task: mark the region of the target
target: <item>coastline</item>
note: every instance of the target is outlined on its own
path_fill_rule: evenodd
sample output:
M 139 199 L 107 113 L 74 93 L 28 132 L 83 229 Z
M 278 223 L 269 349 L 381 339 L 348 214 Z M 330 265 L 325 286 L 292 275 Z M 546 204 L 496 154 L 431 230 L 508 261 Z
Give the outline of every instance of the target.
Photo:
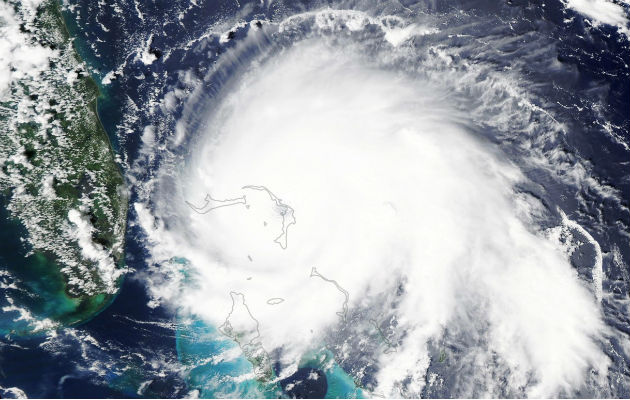
M 87 72 L 68 29 L 59 0 L 47 0 L 38 5 L 12 4 L 16 20 L 23 22 L 19 29 L 22 46 L 48 54 L 37 75 L 16 78 L 12 80 L 0 114 L 0 126 L 7 133 L 0 141 L 0 149 L 5 155 L 0 185 L 6 212 L 1 221 L 20 240 L 16 254 L 0 254 L 0 260 L 12 260 L 3 264 L 3 274 L 12 284 L 7 296 L 9 305 L 2 320 L 4 334 L 28 336 L 67 326 L 75 326 L 89 321 L 109 306 L 122 286 L 125 270 L 125 237 L 128 208 L 128 196 L 121 167 L 118 163 L 114 145 L 98 113 L 98 99 L 103 95 L 95 79 Z M 24 297 L 23 293 L 32 293 L 34 301 Z M 21 315 L 17 320 L 14 313 Z

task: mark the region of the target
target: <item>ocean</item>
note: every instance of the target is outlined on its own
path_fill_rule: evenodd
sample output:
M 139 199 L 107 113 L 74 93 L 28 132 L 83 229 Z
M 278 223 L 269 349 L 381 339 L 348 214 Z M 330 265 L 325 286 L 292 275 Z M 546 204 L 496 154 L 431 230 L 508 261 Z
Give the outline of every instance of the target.
M 622 303 L 628 299 L 630 254 L 628 246 L 630 186 L 628 168 L 630 149 L 630 42 L 621 29 L 607 25 L 596 26 L 558 1 L 490 1 L 408 2 L 322 2 L 156 1 L 118 0 L 111 2 L 64 1 L 64 17 L 77 51 L 100 88 L 97 112 L 112 144 L 129 189 L 128 227 L 125 237 L 125 263 L 129 270 L 111 304 L 85 323 L 25 337 L 8 332 L 21 328 L 13 313 L 0 314 L 0 330 L 6 339 L 0 347 L 0 386 L 20 388 L 28 397 L 62 398 L 141 397 L 290 397 L 359 398 L 380 395 L 379 355 L 394 342 L 402 344 L 414 333 L 393 333 L 399 321 L 385 311 L 374 316 L 357 302 L 346 320 L 325 331 L 289 374 L 283 354 L 291 354 L 291 348 L 268 348 L 274 377 L 271 381 L 256 379 L 252 362 L 235 341 L 220 332 L 210 315 L 220 314 L 219 304 L 200 300 L 207 276 L 191 263 L 206 256 L 174 252 L 165 238 L 183 230 L 176 204 L 183 190 L 178 185 L 188 168 L 195 165 L 194 150 L 203 147 L 202 132 L 212 129 L 214 121 L 208 119 L 239 86 L 234 80 L 251 66 L 284 54 L 295 43 L 321 37 L 333 46 L 357 41 L 374 60 L 389 48 L 376 25 L 353 31 L 349 21 L 341 29 L 332 23 L 318 32 L 311 21 L 289 26 L 290 17 L 313 10 L 352 9 L 374 15 L 414 17 L 436 27 L 406 42 L 412 55 L 394 52 L 396 61 L 376 63 L 369 68 L 397 70 L 400 75 L 417 73 L 460 100 L 456 111 L 481 110 L 468 120 L 457 120 L 477 137 L 495 145 L 510 162 L 520 167 L 531 183 L 518 186 L 519 193 L 543 203 L 551 215 L 535 222 L 542 231 L 553 229 L 561 220 L 559 208 L 588 233 L 573 233 L 584 248 L 570 256 L 576 275 L 589 285 L 594 280 L 592 259 L 600 254 L 603 272 L 601 318 L 610 330 L 598 344 L 609 361 L 608 386 L 590 381 L 576 391 L 548 392 L 553 397 L 564 394 L 574 397 L 628 397 L 628 343 L 630 320 Z M 492 374 L 509 371 L 496 352 L 485 361 L 466 349 L 487 347 L 486 328 L 475 325 L 475 336 L 451 326 L 426 342 L 423 387 L 413 386 L 414 375 L 406 376 L 385 395 L 434 397 L 527 396 L 530 382 L 514 384 L 507 378 L 478 378 L 472 364 L 497 362 Z M 38 318 L 53 318 L 69 299 L 59 295 L 59 277 L 47 275 L 46 260 L 26 255 L 20 240 L 24 228 L 10 221 L 3 207 L 0 211 L 0 262 L 11 266 L 28 285 L 24 301 Z M 528 115 L 519 110 L 525 100 L 509 87 L 486 102 L 499 83 L 486 90 L 479 84 L 516 71 L 528 102 Z M 371 331 L 363 355 L 357 328 L 362 318 L 383 330 Z M 397 300 L 376 301 L 397 308 L 407 290 L 402 279 L 396 283 Z M 426 66 L 425 50 L 443 62 L 444 67 Z M 533 148 L 545 163 L 524 163 Z M 465 81 L 442 72 L 450 68 L 472 78 Z M 297 314 L 294 309 L 277 317 L 280 322 Z M 514 114 L 501 115 L 510 103 Z M 201 231 L 189 232 L 191 244 Z M 250 37 L 264 23 L 260 37 Z M 271 343 L 255 336 L 266 349 Z M 563 130 L 549 140 L 551 130 Z M 427 383 L 440 378 L 444 384 Z M 472 384 L 460 377 L 471 376 Z

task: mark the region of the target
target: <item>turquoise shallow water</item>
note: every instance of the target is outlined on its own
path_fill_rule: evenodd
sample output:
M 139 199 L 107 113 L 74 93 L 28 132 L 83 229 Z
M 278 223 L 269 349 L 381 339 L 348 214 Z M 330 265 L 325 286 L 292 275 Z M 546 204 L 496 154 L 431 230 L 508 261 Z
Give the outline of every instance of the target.
M 84 321 L 94 314 L 95 306 L 105 301 L 105 295 L 80 298 L 69 297 L 65 291 L 65 281 L 54 261 L 42 253 L 29 253 L 30 248 L 20 239 L 26 236 L 25 228 L 9 214 L 5 207 L 0 206 L 0 280 L 5 294 L 1 301 L 2 312 L 0 312 L 0 334 L 15 336 L 29 335 L 34 332 L 46 333 L 38 323 L 47 318 L 65 325 L 74 325 Z M 101 309 L 107 306 L 102 304 Z M 23 313 L 28 309 L 28 314 Z
M 208 324 L 196 316 L 178 312 L 177 349 L 179 360 L 186 370 L 187 380 L 191 390 L 198 390 L 201 398 L 269 398 L 286 397 L 278 383 L 274 381 L 266 383 L 259 382 L 253 379 L 253 366 L 242 354 L 236 342 L 220 333 L 215 327 Z M 332 353 L 328 350 L 322 349 L 305 354 L 299 365 L 300 368 L 311 368 L 324 372 L 327 383 L 326 399 L 343 398 L 366 398 L 365 392 L 356 386 L 353 380 L 335 361 Z
M 286 378 L 281 381 L 277 377 L 278 371 L 274 369 L 274 376 L 270 382 L 258 382 L 254 377 L 254 370 L 251 363 L 243 354 L 235 341 L 219 332 L 217 328 L 205 321 L 200 317 L 179 309 L 176 315 L 176 347 L 179 361 L 184 369 L 187 382 L 191 390 L 198 390 L 200 398 L 271 398 L 288 397 L 281 383 L 291 382 L 291 378 Z M 298 365 L 299 369 L 311 368 L 322 372 L 325 376 L 327 385 L 325 399 L 344 398 L 366 398 L 366 394 L 335 360 L 333 353 L 324 346 L 313 343 L 313 349 L 303 355 Z M 170 261 L 180 266 L 180 272 L 185 276 L 182 291 L 195 286 L 195 276 L 190 271 L 188 260 L 182 257 L 174 257 Z
M 246 398 L 277 397 L 278 387 L 274 384 L 262 384 L 253 379 L 253 366 L 241 353 L 237 343 L 221 334 L 216 328 L 207 324 L 195 316 L 178 314 L 177 345 L 177 350 L 180 361 L 187 370 L 188 383 L 192 389 L 199 390 L 199 396 L 203 398 L 230 398 L 237 397 Z
M 368 397 L 364 391 L 356 385 L 351 376 L 347 374 L 343 368 L 335 361 L 333 354 L 328 350 L 323 348 L 318 351 L 305 355 L 300 365 L 301 368 L 308 367 L 317 369 L 323 371 L 326 377 L 328 387 L 325 398 L 329 399 L 346 398 L 364 398 Z

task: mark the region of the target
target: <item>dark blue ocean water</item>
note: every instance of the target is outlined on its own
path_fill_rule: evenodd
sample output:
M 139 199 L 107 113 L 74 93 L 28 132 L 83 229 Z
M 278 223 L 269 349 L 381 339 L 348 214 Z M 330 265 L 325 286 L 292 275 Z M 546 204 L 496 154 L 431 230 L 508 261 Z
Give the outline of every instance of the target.
M 133 271 L 126 276 L 119 293 L 110 306 L 90 321 L 70 330 L 59 330 L 57 336 L 11 337 L 0 345 L 0 386 L 21 388 L 29 397 L 114 397 L 182 397 L 219 372 L 202 368 L 184 373 L 187 358 L 194 357 L 196 352 L 212 353 L 215 342 L 199 339 L 212 334 L 212 327 L 200 326 L 192 333 L 178 330 L 176 310 L 149 307 L 143 272 L 149 255 L 143 245 L 144 235 L 132 222 L 126 234 L 126 264 Z M 73 8 L 64 14 L 78 53 L 90 67 L 102 93 L 98 103 L 99 117 L 122 161 L 121 168 L 126 171 L 137 160 L 143 126 L 154 124 L 168 130 L 183 113 L 181 106 L 164 116 L 157 106 L 155 113 L 137 113 L 130 118 L 129 108 L 144 109 L 144 105 L 160 99 L 165 92 L 180 84 L 176 71 L 191 70 L 201 79 L 221 53 L 219 43 L 202 54 L 183 49 L 181 43 L 201 37 L 212 23 L 241 10 L 234 1 L 197 1 L 198 6 L 188 10 L 189 1 L 157 1 L 136 3 L 132 0 L 117 0 L 102 6 L 98 2 L 69 0 Z M 564 104 L 551 110 L 560 116 L 573 134 L 565 138 L 564 148 L 594 162 L 597 175 L 610 186 L 620 190 L 626 211 L 630 197 L 627 149 L 609 138 L 595 121 L 608 121 L 616 133 L 628 140 L 630 121 L 630 81 L 627 63 L 630 59 L 628 41 L 611 26 L 589 31 L 583 18 L 578 15 L 568 24 L 561 1 L 517 1 L 499 2 L 479 0 L 433 4 L 432 12 L 443 12 L 455 7 L 480 16 L 499 15 L 501 19 L 514 18 L 512 35 L 533 31 L 542 32 L 557 43 L 555 58 L 568 68 L 555 74 L 534 64 L 525 68 L 526 76 L 539 96 L 548 100 L 548 104 Z M 577 217 L 600 212 L 605 222 L 619 228 L 592 232 L 606 254 L 611 251 L 610 244 L 623 242 L 623 232 L 629 232 L 630 216 L 612 204 L 601 207 L 594 193 L 582 193 L 587 203 L 580 205 L 560 189 L 549 186 L 547 194 L 566 210 L 573 210 Z M 283 394 L 298 397 L 348 396 L 358 390 L 337 365 L 338 371 L 312 384 L 293 386 Z M 629 290 L 628 273 L 606 260 L 607 290 L 625 296 Z M 309 8 L 308 2 L 278 3 L 265 10 L 254 9 L 249 13 L 261 19 L 271 19 L 285 11 Z M 141 45 L 153 33 L 149 50 L 159 58 L 148 66 L 130 55 L 130 45 Z M 498 68 L 511 64 L 525 45 L 517 43 L 504 49 L 506 57 L 490 56 Z M 282 389 L 312 373 L 324 375 L 318 366 L 307 362 L 294 376 L 278 383 Z M 628 316 L 604 303 L 609 309 L 607 322 L 630 334 Z M 32 261 L 12 251 L 12 246 L 0 246 L 0 261 L 27 264 Z M 607 105 L 600 115 L 576 111 L 595 99 Z M 20 228 L 11 226 L 4 213 L 0 211 L 0 231 L 17 233 Z M 148 178 L 153 172 L 150 164 L 139 164 L 145 170 L 137 176 Z M 102 84 L 103 76 L 118 69 L 111 84 Z M 237 359 L 231 368 L 247 368 L 245 359 Z M 625 265 L 629 265 L 630 249 L 622 248 Z M 137 218 L 132 207 L 129 212 L 130 222 Z M 130 205 L 136 201 L 137 193 L 131 191 Z M 208 388 L 205 396 L 219 395 Z M 187 9 L 182 19 L 176 16 Z

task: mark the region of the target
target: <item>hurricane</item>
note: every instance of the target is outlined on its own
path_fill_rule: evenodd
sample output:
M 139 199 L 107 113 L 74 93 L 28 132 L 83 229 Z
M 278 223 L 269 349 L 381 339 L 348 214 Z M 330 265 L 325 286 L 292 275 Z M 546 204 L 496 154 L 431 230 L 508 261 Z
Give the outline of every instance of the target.
M 40 347 L 57 359 L 69 347 L 81 348 L 80 361 L 57 382 L 57 396 L 64 397 L 82 382 L 133 397 L 269 398 L 558 398 L 624 398 L 629 392 L 629 249 L 628 108 L 630 95 L 628 3 L 615 1 L 519 2 L 450 1 L 198 2 L 148 5 L 132 1 L 97 4 L 64 3 L 64 12 L 78 21 L 69 32 L 85 32 L 78 50 L 102 90 L 97 109 L 106 131 L 116 131 L 111 142 L 124 175 L 129 207 L 125 240 L 126 268 L 118 271 L 108 258 L 109 273 L 125 277 L 118 295 L 93 320 L 45 335 Z M 84 254 L 104 260 L 106 252 L 83 234 L 78 242 Z M 88 212 L 82 207 L 69 213 L 78 229 L 92 234 Z
M 616 334 L 606 326 L 602 309 L 602 256 L 600 246 L 579 224 L 566 216 L 567 205 L 560 192 L 592 191 L 612 200 L 620 193 L 593 178 L 590 162 L 561 150 L 572 129 L 552 115 L 524 70 L 496 64 L 520 51 L 527 60 L 562 75 L 562 65 L 546 57 L 555 45 L 542 35 L 520 50 L 519 43 L 534 32 L 525 31 L 509 39 L 486 31 L 487 24 L 448 11 L 438 15 L 405 9 L 351 9 L 342 4 L 271 20 L 253 20 L 238 24 L 217 38 L 226 49 L 206 74 L 195 77 L 175 130 L 164 142 L 170 152 L 150 184 L 152 211 L 141 202 L 134 205 L 155 248 L 156 275 L 161 276 L 166 261 L 171 271 L 182 271 L 182 257 L 190 274 L 178 284 L 157 278 L 151 288 L 155 300 L 176 306 L 181 314 L 246 335 L 240 347 L 254 363 L 253 375 L 266 380 L 270 367 L 280 379 L 291 376 L 315 353 L 327 349 L 367 396 L 418 397 L 429 395 L 536 397 L 574 396 L 584 390 L 601 396 L 615 368 L 601 347 Z M 154 154 L 155 131 L 144 131 L 142 152 Z M 586 252 L 582 269 L 574 269 L 570 260 L 577 250 Z M 248 395 L 238 387 L 237 396 Z

